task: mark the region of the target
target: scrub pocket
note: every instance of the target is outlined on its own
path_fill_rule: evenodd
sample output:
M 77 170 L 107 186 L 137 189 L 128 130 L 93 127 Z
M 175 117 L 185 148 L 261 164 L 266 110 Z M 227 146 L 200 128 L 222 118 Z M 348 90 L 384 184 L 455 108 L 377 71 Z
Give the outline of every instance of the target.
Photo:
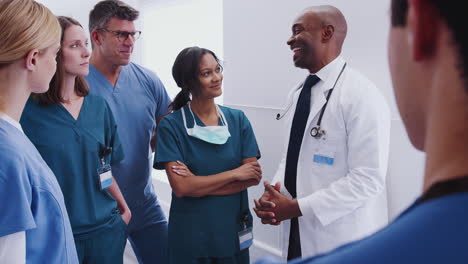
M 118 217 L 117 215 L 118 219 L 120 219 L 121 224 L 125 227 L 127 227 L 127 225 L 123 219 L 121 214 L 120 213 L 120 212 L 117 208 L 116 211 L 118 215 Z
M 114 214 L 116 218 L 113 227 L 116 231 L 118 233 L 119 231 L 117 230 L 123 230 L 123 232 L 126 240 L 128 236 L 127 231 L 127 226 L 128 226 L 123 219 L 118 209 L 114 209 L 112 212 L 112 214 Z

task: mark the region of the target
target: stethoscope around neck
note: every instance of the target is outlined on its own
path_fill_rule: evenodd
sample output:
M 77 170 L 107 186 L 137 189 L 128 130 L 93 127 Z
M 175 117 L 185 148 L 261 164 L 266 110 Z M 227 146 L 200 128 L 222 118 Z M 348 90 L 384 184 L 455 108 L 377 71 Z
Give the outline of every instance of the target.
M 347 63 L 344 63 L 344 64 L 333 86 L 327 95 L 325 104 L 323 106 L 320 112 L 319 118 L 316 125 L 311 129 L 310 134 L 314 138 L 318 139 L 325 135 L 325 131 L 321 129 L 321 122 L 325 111 L 329 100 L 333 91 L 343 72 L 346 67 Z M 288 113 L 291 108 L 293 104 L 293 99 L 294 91 L 290 96 L 288 105 L 284 111 L 282 112 L 284 113 L 278 113 L 276 117 L 277 121 L 281 119 Z M 298 87 L 295 91 L 299 90 L 303 85 Z

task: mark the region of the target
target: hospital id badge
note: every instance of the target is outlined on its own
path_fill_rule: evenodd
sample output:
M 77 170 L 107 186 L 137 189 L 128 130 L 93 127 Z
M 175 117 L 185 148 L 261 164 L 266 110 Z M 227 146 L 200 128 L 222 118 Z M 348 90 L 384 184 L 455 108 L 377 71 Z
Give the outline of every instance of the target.
M 239 232 L 238 233 L 239 236 L 240 250 L 243 250 L 249 248 L 253 243 L 253 238 L 252 227 L 250 227 L 245 229 L 244 229 Z
M 108 187 L 112 185 L 113 181 L 112 182 L 111 166 L 108 164 L 106 164 L 99 168 L 98 167 L 98 172 L 100 180 L 99 182 L 100 184 L 100 189 L 103 190 L 107 189 Z

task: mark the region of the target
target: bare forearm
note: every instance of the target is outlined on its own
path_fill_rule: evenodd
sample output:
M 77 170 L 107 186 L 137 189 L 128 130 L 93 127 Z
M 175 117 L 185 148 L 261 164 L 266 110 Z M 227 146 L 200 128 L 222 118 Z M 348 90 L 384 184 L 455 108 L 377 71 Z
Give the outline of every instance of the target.
M 243 164 L 238 168 L 212 175 L 204 176 L 197 176 L 192 173 L 185 164 L 179 161 L 166 163 L 165 168 L 172 188 L 177 197 L 182 197 L 186 196 L 195 197 L 199 197 L 209 195 L 227 185 L 238 181 L 240 182 L 254 180 L 259 183 L 261 176 L 261 169 L 255 158 L 247 158 L 242 161 Z M 250 185 L 246 187 L 244 186 L 234 188 L 229 191 L 232 193 L 237 192 L 246 188 Z
M 249 187 L 253 186 L 258 185 L 259 181 L 255 180 L 248 180 L 246 181 L 237 181 L 229 183 L 216 190 L 209 194 L 210 195 L 228 195 L 232 194 L 237 193 L 246 189 Z
M 111 186 L 109 186 L 108 190 L 111 196 L 115 199 L 117 203 L 119 208 L 128 208 L 128 207 L 124 198 L 114 177 L 113 178 L 113 182 Z
M 169 179 L 173 190 L 177 196 L 182 197 L 186 196 L 195 197 L 199 197 L 208 195 L 212 192 L 236 180 L 235 173 L 232 171 L 228 171 L 217 174 L 205 176 L 193 176 L 185 177 L 177 175 L 170 176 Z M 166 169 L 167 174 L 172 173 Z

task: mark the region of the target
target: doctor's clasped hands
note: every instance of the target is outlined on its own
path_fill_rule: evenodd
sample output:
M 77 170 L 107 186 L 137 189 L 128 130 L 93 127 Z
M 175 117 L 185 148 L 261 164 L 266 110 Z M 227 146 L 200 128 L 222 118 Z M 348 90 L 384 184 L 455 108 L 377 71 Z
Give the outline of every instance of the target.
M 261 222 L 264 224 L 278 225 L 284 220 L 290 219 L 296 217 L 302 216 L 296 199 L 291 199 L 280 192 L 281 185 L 278 181 L 275 185 L 270 185 L 268 181 L 264 181 L 265 192 L 260 198 L 259 200 L 254 200 L 255 206 L 253 209 L 258 217 L 261 218 Z

